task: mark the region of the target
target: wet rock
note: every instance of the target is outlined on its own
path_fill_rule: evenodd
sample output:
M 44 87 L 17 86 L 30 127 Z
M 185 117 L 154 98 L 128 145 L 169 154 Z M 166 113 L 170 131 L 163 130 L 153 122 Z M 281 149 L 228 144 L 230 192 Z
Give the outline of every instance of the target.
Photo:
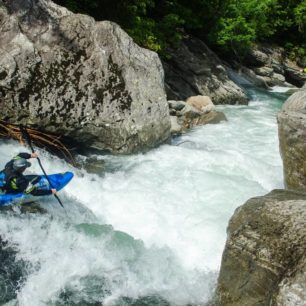
M 305 156 L 306 148 L 306 88 L 304 88 L 290 96 L 283 106 L 278 115 L 278 126 L 280 146 L 280 150 L 284 166 L 284 175 L 286 187 L 292 189 L 301 189 L 306 191 L 306 154 Z
M 284 75 L 276 73 L 273 73 L 271 76 L 272 82 L 277 85 L 280 85 L 285 83 L 286 81 L 285 77 L 284 76 Z
M 245 78 L 252 84 L 259 87 L 268 89 L 269 87 L 269 85 L 267 83 L 266 79 L 265 79 L 261 76 L 257 75 L 253 70 L 246 67 L 240 66 L 239 67 L 238 73 L 242 75 Z
M 170 109 L 171 127 L 171 135 L 177 135 L 187 131 L 189 129 L 199 125 L 214 124 L 222 122 L 227 120 L 223 112 L 215 111 L 215 107 L 211 100 L 209 96 L 194 96 L 188 98 L 186 102 L 182 101 L 168 101 Z
M 264 76 L 272 76 L 274 70 L 272 69 L 274 68 L 266 67 L 262 67 L 258 68 L 255 68 L 254 71 L 257 75 Z
M 16 205 L 14 205 L 0 206 L 0 213 L 10 212 L 15 211 L 17 210 L 18 212 L 23 214 L 26 213 L 34 213 L 43 214 L 47 213 L 47 210 L 41 207 L 40 203 L 35 201 L 31 201 L 31 202 L 24 203 Z
M 189 104 L 185 104 L 187 105 L 179 112 L 177 112 L 178 117 L 186 117 L 186 116 L 190 118 L 196 118 L 200 116 L 202 112 L 193 106 Z
M 261 67 L 269 63 L 270 60 L 268 55 L 260 50 L 258 49 L 251 49 L 249 53 L 247 55 L 245 59 L 246 64 L 250 66 L 257 67 Z
M 306 230 L 305 226 L 306 210 L 306 193 L 282 190 L 275 190 L 265 196 L 253 198 L 237 209 L 230 221 L 228 228 L 228 236 L 223 256 L 216 294 L 216 305 L 229 306 L 263 305 L 293 306 L 305 304 L 306 270 Z
M 1 261 L 0 268 L 0 304 L 3 305 L 11 301 L 16 298 L 18 290 L 21 287 L 26 275 L 25 274 L 25 262 L 17 258 L 17 252 L 7 241 L 3 240 L 0 235 L 0 263 Z
M 298 87 L 302 87 L 305 84 L 306 80 L 306 74 L 302 72 L 298 69 L 296 69 L 289 67 L 285 67 L 285 72 L 284 74 L 287 81 L 292 84 Z
M 20 208 L 21 213 L 36 213 L 43 214 L 47 213 L 47 210 L 41 207 L 39 203 L 37 202 L 29 202 L 31 203 L 26 203 L 21 205 Z
M 81 166 L 88 172 L 90 173 L 101 174 L 105 171 L 106 164 L 104 160 L 97 157 L 88 157 L 90 158 L 86 158 L 86 160 L 82 162 Z
M 186 102 L 182 101 L 169 100 L 168 102 L 170 109 L 172 109 L 176 111 L 180 111 L 181 110 L 186 106 Z
M 72 13 L 48 0 L 0 1 L 0 95 L 1 119 L 14 123 L 28 125 L 43 130 L 67 136 L 84 145 L 117 153 L 122 152 L 132 152 L 157 145 L 167 139 L 170 134 L 170 120 L 163 80 L 164 74 L 161 63 L 156 53 L 139 47 L 133 41 L 117 24 L 108 21 L 98 22 L 88 16 Z
M 216 54 L 211 51 L 203 42 L 193 37 L 189 37 L 184 40 L 181 46 L 175 50 L 170 50 L 170 59 L 162 61 L 165 71 L 165 79 L 167 95 L 169 100 L 185 100 L 191 96 L 202 95 L 211 97 L 214 104 L 247 104 L 248 99 L 242 89 L 229 79 L 226 68 Z
M 216 124 L 227 120 L 226 117 L 223 112 L 217 111 L 211 111 L 207 113 L 200 112 L 196 109 L 193 107 L 189 105 L 188 105 L 181 111 L 181 115 L 182 116 L 178 117 L 178 123 L 182 126 L 184 130 L 192 128 L 196 126 L 208 124 Z
M 284 71 L 285 73 L 283 65 L 278 61 L 274 59 L 272 59 L 272 62 L 271 67 L 273 68 L 274 72 L 279 74 L 284 75 Z
M 170 116 L 171 122 L 171 134 L 176 135 L 181 134 L 183 131 L 183 127 L 178 122 L 178 117 L 176 116 Z

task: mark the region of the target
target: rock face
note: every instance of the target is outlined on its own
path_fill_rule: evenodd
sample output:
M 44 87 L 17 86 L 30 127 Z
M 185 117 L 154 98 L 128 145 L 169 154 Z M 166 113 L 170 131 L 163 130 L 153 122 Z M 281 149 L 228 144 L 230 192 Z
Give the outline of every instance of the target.
M 293 62 L 286 57 L 284 49 L 280 47 L 272 46 L 257 46 L 252 49 L 244 59 L 244 64 L 249 68 L 238 66 L 240 71 L 253 83 L 261 87 L 266 87 L 278 85 L 284 86 L 293 85 L 301 88 L 306 83 L 306 74 L 302 73 L 296 63 Z
M 286 187 L 292 189 L 297 189 L 306 190 L 306 113 L 306 87 L 305 87 L 291 96 L 284 104 L 278 116 L 278 123 L 280 147 L 281 154 L 284 166 L 284 174 Z
M 216 305 L 229 306 L 250 306 L 254 305 L 267 306 L 271 305 L 290 306 L 305 305 L 306 297 L 306 229 L 305 225 L 306 215 L 306 194 L 292 191 L 280 190 L 275 190 L 265 196 L 251 199 L 237 209 L 230 221 L 228 228 L 228 237 L 223 255 L 216 296 Z
M 165 70 L 165 79 L 167 95 L 169 100 L 185 100 L 191 96 L 202 95 L 211 97 L 214 104 L 247 104 L 248 100 L 242 89 L 229 79 L 226 69 L 218 57 L 201 41 L 191 37 L 184 40 L 181 47 L 176 50 L 170 51 L 171 59 L 162 62 Z
M 1 112 L 0 119 L 15 123 L 22 123 L 47 131 L 64 134 L 86 145 L 115 152 L 131 152 L 158 144 L 168 138 L 170 133 L 170 118 L 163 81 L 163 69 L 157 54 L 137 46 L 127 34 L 117 25 L 108 21 L 96 22 L 88 16 L 74 14 L 48 0 L 18 0 L 0 1 L 0 102 Z

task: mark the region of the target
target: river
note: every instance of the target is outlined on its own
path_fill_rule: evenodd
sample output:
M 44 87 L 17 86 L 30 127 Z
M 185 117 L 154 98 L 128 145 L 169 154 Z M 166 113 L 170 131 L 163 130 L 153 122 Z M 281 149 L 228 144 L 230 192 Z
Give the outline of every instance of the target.
M 0 271 L 0 304 L 25 306 L 96 305 L 153 305 L 202 305 L 210 299 L 215 287 L 226 237 L 226 226 L 235 209 L 251 197 L 265 194 L 273 189 L 283 187 L 283 173 L 278 143 L 276 115 L 285 99 L 284 94 L 264 91 L 249 87 L 247 91 L 252 100 L 248 106 L 218 106 L 226 115 L 229 121 L 214 125 L 208 125 L 195 128 L 184 135 L 146 153 L 127 156 L 96 156 L 105 162 L 104 170 L 97 174 L 89 174 L 83 169 L 75 169 L 61 160 L 41 150 L 39 154 L 48 173 L 72 171 L 76 174 L 73 181 L 59 194 L 66 208 L 66 213 L 51 196 L 41 205 L 49 212 L 45 214 L 23 214 L 17 205 L 13 211 L 0 211 L 0 236 L 8 242 L 2 249 L 2 267 Z M 14 154 L 26 150 L 14 141 L 0 143 L 0 164 L 1 168 Z M 40 173 L 39 165 L 33 160 L 31 172 Z

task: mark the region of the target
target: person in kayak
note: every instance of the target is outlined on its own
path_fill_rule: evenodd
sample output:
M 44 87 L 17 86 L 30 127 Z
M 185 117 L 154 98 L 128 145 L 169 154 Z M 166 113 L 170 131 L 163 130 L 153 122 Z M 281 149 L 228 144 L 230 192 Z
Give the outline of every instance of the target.
M 27 153 L 20 153 L 5 165 L 5 168 L 0 172 L 3 172 L 5 176 L 5 185 L 1 188 L 7 193 L 13 193 L 13 194 L 22 192 L 36 196 L 55 194 L 57 189 L 45 190 L 38 190 L 36 185 L 42 177 L 38 176 L 31 180 L 22 174 L 26 169 L 32 165 L 27 159 L 33 158 L 37 158 L 38 154 L 35 152 L 31 154 Z

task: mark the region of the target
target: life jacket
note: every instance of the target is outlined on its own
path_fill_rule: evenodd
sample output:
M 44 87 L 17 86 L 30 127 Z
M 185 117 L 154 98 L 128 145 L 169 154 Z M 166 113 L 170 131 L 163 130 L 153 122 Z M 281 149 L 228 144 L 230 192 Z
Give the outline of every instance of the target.
M 17 187 L 17 185 L 15 189 L 14 189 L 11 184 L 11 182 L 14 178 L 18 178 L 18 174 L 10 167 L 6 167 L 3 172 L 4 172 L 5 176 L 4 181 L 5 179 L 5 184 L 3 188 L 6 192 L 15 191 L 16 191 Z
M 19 173 L 14 170 L 12 166 L 12 163 L 8 163 L 5 167 L 5 169 L 0 172 L 4 173 L 4 185 L 0 188 L 3 190 L 7 193 L 16 193 L 16 190 L 18 193 L 18 186 L 12 182 L 12 180 L 17 179 L 21 176 L 23 175 Z

